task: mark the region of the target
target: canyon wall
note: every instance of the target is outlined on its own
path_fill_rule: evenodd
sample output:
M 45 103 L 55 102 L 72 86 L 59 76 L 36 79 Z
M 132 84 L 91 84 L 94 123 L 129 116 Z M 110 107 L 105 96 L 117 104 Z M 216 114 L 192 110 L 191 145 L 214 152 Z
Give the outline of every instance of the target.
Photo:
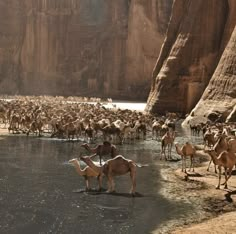
M 128 25 L 127 51 L 126 66 L 126 74 L 125 79 L 126 83 L 126 87 L 132 94 L 136 99 L 141 96 L 146 101 L 149 91 L 150 91 L 152 71 L 158 57 L 164 38 L 167 29 L 172 8 L 172 0 L 167 1 L 165 0 L 132 0 L 130 5 Z
M 143 1 L 133 0 L 54 0 L 5 0 L 0 3 L 1 20 L 0 25 L 0 94 L 24 94 L 79 95 L 135 98 L 146 100 L 151 82 L 150 75 L 160 50 L 163 41 L 172 7 L 172 1 L 158 0 Z M 145 84 L 145 89 L 141 88 L 140 92 L 130 93 L 133 88 L 141 87 Z
M 190 113 L 201 98 L 201 100 L 190 116 L 204 115 L 203 106 L 211 112 L 217 109 L 217 105 L 223 105 L 221 113 L 227 109 L 227 113 L 231 112 L 235 104 L 235 100 L 236 96 L 235 91 L 235 39 L 232 33 L 236 22 L 236 2 L 233 0 L 224 0 L 220 1 L 212 0 L 176 0 L 173 5 L 173 9 L 166 38 L 152 75 L 153 82 L 147 103 L 146 111 L 157 113 L 164 113 L 167 111 L 171 111 L 183 113 Z

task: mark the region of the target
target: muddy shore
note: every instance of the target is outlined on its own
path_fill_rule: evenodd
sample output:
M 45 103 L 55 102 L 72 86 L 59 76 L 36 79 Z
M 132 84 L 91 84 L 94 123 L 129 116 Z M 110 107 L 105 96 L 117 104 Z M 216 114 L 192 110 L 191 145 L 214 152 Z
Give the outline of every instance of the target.
M 235 224 L 236 220 L 236 178 L 234 170 L 233 175 L 228 182 L 228 189 L 224 189 L 222 185 L 220 190 L 215 189 L 218 182 L 218 175 L 214 173 L 214 168 L 212 164 L 209 172 L 206 170 L 209 160 L 208 156 L 201 150 L 200 150 L 196 159 L 198 161 L 198 165 L 195 170 L 195 172 L 188 172 L 187 175 L 179 169 L 175 170 L 174 172 L 169 169 L 167 170 L 163 170 L 162 175 L 173 182 L 168 191 L 163 191 L 166 197 L 172 198 L 177 195 L 179 200 L 184 200 L 186 195 L 198 208 L 199 206 L 200 219 L 193 216 L 190 216 L 188 220 L 183 220 L 183 222 L 170 224 L 170 226 L 159 229 L 153 232 L 155 234 L 160 233 L 183 234 L 188 234 L 217 233 L 221 234 L 226 233 L 236 233 L 236 228 Z M 221 182 L 224 183 L 224 177 Z

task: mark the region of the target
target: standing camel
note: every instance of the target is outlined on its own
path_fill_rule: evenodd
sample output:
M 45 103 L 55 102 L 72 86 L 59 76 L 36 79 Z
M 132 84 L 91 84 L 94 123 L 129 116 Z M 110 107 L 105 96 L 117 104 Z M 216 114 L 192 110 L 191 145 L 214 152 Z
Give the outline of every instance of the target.
M 220 189 L 221 174 L 221 170 L 223 166 L 224 167 L 225 173 L 225 182 L 222 184 L 226 186 L 223 188 L 227 189 L 227 182 L 231 176 L 232 170 L 234 166 L 236 163 L 236 157 L 233 151 L 230 149 L 226 151 L 223 151 L 217 158 L 217 155 L 215 151 L 211 149 L 207 150 L 205 150 L 210 156 L 212 159 L 214 164 L 217 165 L 218 165 L 219 173 L 219 181 L 217 187 L 216 185 L 216 189 Z M 229 174 L 227 177 L 227 170 Z
M 187 142 L 180 148 L 177 142 L 175 145 L 177 154 L 179 154 L 182 158 L 182 173 L 184 170 L 186 174 L 186 158 L 189 157 L 190 157 L 190 166 L 189 171 L 190 171 L 192 167 L 193 172 L 194 170 L 194 157 L 196 153 L 196 150 L 194 146 L 188 142 Z
M 107 192 L 114 192 L 115 190 L 115 186 L 113 178 L 115 176 L 120 176 L 125 174 L 130 173 L 130 177 L 132 182 L 132 186 L 130 191 L 133 195 L 135 194 L 136 186 L 136 166 L 141 167 L 143 166 L 138 165 L 133 161 L 125 158 L 121 155 L 117 155 L 115 158 L 107 160 L 102 166 L 98 166 L 93 162 L 89 156 L 85 156 L 81 157 L 82 162 L 83 161 L 96 172 L 99 174 L 99 188 L 101 191 L 102 183 L 102 179 L 104 175 L 108 178 L 108 188 Z
M 218 155 L 222 152 L 228 149 L 228 142 L 226 140 L 226 135 L 222 134 L 223 135 L 220 135 L 216 143 L 214 144 L 213 149 L 216 153 L 216 155 Z M 212 161 L 212 158 L 211 158 L 209 163 L 208 166 L 207 170 L 208 172 Z M 215 173 L 217 173 L 216 166 L 214 163 L 215 167 Z
M 160 159 L 162 159 L 163 154 L 164 155 L 166 160 L 171 159 L 171 152 L 173 144 L 175 137 L 175 132 L 173 131 L 167 131 L 163 137 L 161 139 L 161 155 Z M 167 157 L 166 154 L 166 146 L 167 148 Z
M 116 146 L 107 141 L 104 141 L 103 144 L 98 144 L 96 147 L 92 148 L 86 143 L 81 145 L 81 147 L 83 147 L 88 151 L 91 153 L 95 154 L 89 157 L 93 157 L 92 158 L 98 155 L 99 156 L 100 164 L 101 166 L 101 162 L 102 156 L 104 156 L 110 154 L 111 158 L 113 158 L 117 155 L 118 155 Z
M 83 169 L 81 169 L 79 161 L 75 158 L 70 160 L 69 159 L 69 163 L 73 164 L 75 166 L 76 170 L 79 175 L 84 177 L 86 185 L 86 191 L 90 190 L 90 181 L 89 181 L 91 177 L 97 177 L 99 174 L 91 168 L 88 166 L 87 166 Z

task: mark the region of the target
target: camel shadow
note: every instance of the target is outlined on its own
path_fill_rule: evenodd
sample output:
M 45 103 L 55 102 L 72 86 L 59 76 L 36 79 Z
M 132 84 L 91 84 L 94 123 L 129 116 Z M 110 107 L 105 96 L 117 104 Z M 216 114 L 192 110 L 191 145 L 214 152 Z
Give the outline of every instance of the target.
M 171 159 L 167 159 L 166 161 L 171 162 L 177 162 L 181 160 L 181 158 L 169 158 Z
M 192 177 L 202 177 L 205 176 L 201 174 L 196 172 L 186 172 L 187 176 Z
M 100 191 L 96 189 L 91 189 L 88 191 L 83 189 L 79 190 L 74 190 L 73 193 L 85 193 L 91 195 L 107 195 L 112 196 L 127 197 L 127 198 L 134 197 L 144 197 L 144 195 L 140 193 L 136 192 L 135 194 L 125 193 L 112 192 L 108 193 L 106 189 L 102 188 Z
M 232 190 L 234 191 L 228 191 L 225 195 L 226 200 L 231 203 L 233 202 L 233 199 L 231 197 L 232 195 L 236 195 L 236 190 Z

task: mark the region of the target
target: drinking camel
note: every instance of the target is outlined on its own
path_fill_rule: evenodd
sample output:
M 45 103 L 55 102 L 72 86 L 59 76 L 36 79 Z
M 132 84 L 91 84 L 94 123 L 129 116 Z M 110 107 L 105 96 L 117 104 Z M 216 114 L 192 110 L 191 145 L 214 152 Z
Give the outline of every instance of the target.
M 115 186 L 113 178 L 115 176 L 119 176 L 124 175 L 128 173 L 130 173 L 130 177 L 132 182 L 131 193 L 131 194 L 135 194 L 136 186 L 136 166 L 141 167 L 143 166 L 141 166 L 136 164 L 134 161 L 127 159 L 121 155 L 117 155 L 117 156 L 113 158 L 106 161 L 102 166 L 98 166 L 93 162 L 89 156 L 83 156 L 79 158 L 83 161 L 91 168 L 97 173 L 99 174 L 98 181 L 99 179 L 99 188 L 101 191 L 102 185 L 102 180 L 104 175 L 107 177 L 108 181 L 108 188 L 107 192 L 114 192 L 115 190 Z
M 87 166 L 83 169 L 81 169 L 80 164 L 80 163 L 77 158 L 75 158 L 70 160 L 69 159 L 69 163 L 73 164 L 75 166 L 76 170 L 79 175 L 84 177 L 86 185 L 86 191 L 90 190 L 90 178 L 92 177 L 96 177 L 100 174 L 98 173 L 88 166 Z

